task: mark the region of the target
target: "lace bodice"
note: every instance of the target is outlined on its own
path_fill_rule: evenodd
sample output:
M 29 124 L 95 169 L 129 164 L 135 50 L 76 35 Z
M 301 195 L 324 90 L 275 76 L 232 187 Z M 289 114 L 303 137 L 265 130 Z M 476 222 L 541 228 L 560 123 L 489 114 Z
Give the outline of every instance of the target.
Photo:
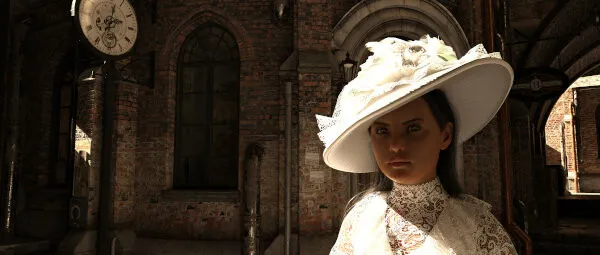
M 407 254 L 421 246 L 425 240 L 428 234 L 436 223 L 439 216 L 444 208 L 445 202 L 448 196 L 437 178 L 429 182 L 417 185 L 402 185 L 394 183 L 392 190 L 387 198 L 388 207 L 386 211 L 386 232 L 390 242 L 391 248 L 395 254 Z
M 365 197 L 357 203 L 344 219 L 336 242 L 330 254 L 482 254 L 517 254 L 509 237 L 498 221 L 489 211 L 491 207 L 486 203 L 471 196 L 463 195 L 456 198 L 448 196 L 437 178 L 429 182 L 418 185 L 400 185 L 394 184 L 392 191 L 386 192 L 376 192 Z

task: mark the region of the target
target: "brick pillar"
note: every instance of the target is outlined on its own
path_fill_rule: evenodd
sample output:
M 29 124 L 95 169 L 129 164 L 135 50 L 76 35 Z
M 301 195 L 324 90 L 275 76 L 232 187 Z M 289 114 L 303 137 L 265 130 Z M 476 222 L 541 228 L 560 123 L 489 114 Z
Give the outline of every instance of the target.
M 323 163 L 322 152 L 323 146 L 317 135 L 318 131 L 315 114 L 331 115 L 331 71 L 330 56 L 331 34 L 330 30 L 331 14 L 329 10 L 328 1 L 317 1 L 301 0 L 296 2 L 296 45 L 298 53 L 298 76 L 299 84 L 298 93 L 299 115 L 299 211 L 300 235 L 310 235 L 332 232 L 332 170 Z
M 117 82 L 116 87 L 116 107 L 113 138 L 115 139 L 115 143 L 112 157 L 115 162 L 113 198 L 113 217 L 115 232 L 116 236 L 119 238 L 120 248 L 127 253 L 131 251 L 135 237 L 134 227 L 135 219 L 135 173 L 136 151 L 137 123 L 137 112 L 138 84 L 125 82 Z
M 103 83 L 99 67 L 85 70 L 79 78 L 78 89 L 75 147 L 73 182 L 73 196 L 70 201 L 69 212 L 69 225 L 71 229 L 58 248 L 57 254 L 95 254 L 96 230 L 98 220 L 99 190 L 100 184 L 99 180 L 102 138 L 101 119 L 102 121 Z
M 101 129 L 102 99 L 102 77 L 99 73 L 95 73 L 94 79 L 86 80 L 80 80 L 78 90 L 78 100 L 76 122 L 75 157 L 74 180 L 73 196 L 76 203 L 82 202 L 81 207 L 83 209 L 87 207 L 87 211 L 82 211 L 81 213 L 85 220 L 79 227 L 85 229 L 94 229 L 97 224 L 97 218 L 99 194 L 99 175 L 101 155 L 101 142 L 102 134 Z M 99 71 L 99 68 L 93 71 Z
M 80 79 L 78 90 L 78 106 L 75 148 L 76 153 L 75 162 L 73 197 L 71 201 L 71 215 L 75 206 L 80 212 L 80 220 L 70 220 L 69 225 L 74 228 L 64 240 L 59 249 L 59 254 L 65 254 L 71 252 L 75 254 L 86 254 L 95 252 L 96 234 L 98 220 L 101 153 L 102 143 L 103 83 L 102 76 L 99 68 L 84 71 Z M 131 251 L 135 239 L 134 226 L 135 215 L 134 204 L 135 164 L 136 134 L 138 84 L 129 83 L 116 83 L 116 107 L 113 138 L 115 142 L 112 158 L 115 162 L 113 198 L 113 231 L 118 240 L 117 249 L 127 254 Z M 91 70 L 94 71 L 93 79 L 83 80 L 90 76 Z

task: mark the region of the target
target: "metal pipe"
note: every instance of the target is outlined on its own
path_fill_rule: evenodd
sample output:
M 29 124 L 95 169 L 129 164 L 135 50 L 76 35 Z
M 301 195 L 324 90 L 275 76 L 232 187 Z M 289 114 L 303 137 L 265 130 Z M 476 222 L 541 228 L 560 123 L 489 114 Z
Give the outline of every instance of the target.
M 98 255 L 106 255 L 110 254 L 111 232 L 112 227 L 113 210 L 113 184 L 112 182 L 113 176 L 112 155 L 113 141 L 112 137 L 113 133 L 113 124 L 115 109 L 115 77 L 117 73 L 115 69 L 113 60 L 108 60 L 104 67 L 103 113 L 102 124 L 102 138 L 100 184 L 100 195 L 98 221 L 97 227 L 98 231 L 96 247 Z
M 291 96 L 292 90 L 292 83 L 288 81 L 285 83 L 286 103 L 286 128 L 285 132 L 286 138 L 286 157 L 285 180 L 285 233 L 284 237 L 285 241 L 285 255 L 290 255 L 291 251 L 291 165 L 292 161 L 291 156 L 292 156 L 291 151 L 291 128 L 292 100 Z
M 260 253 L 260 179 L 262 158 L 264 154 L 264 147 L 257 143 L 252 143 L 246 148 L 246 152 L 244 160 L 244 180 L 243 202 L 244 216 L 244 228 L 246 232 L 244 238 L 244 244 L 242 250 L 242 254 L 249 255 L 255 255 Z
M 16 208 L 15 203 L 19 174 L 17 170 L 19 131 L 19 107 L 21 74 L 21 70 L 23 59 L 21 54 L 24 40 L 26 33 L 26 28 L 24 23 L 19 23 L 15 26 L 7 28 L 12 31 L 12 36 L 10 48 L 11 50 L 10 57 L 11 61 L 10 70 L 8 74 L 6 96 L 7 103 L 6 120 L 7 134 L 3 152 L 4 160 L 2 180 L 2 184 L 3 194 L 2 199 L 3 215 L 2 230 L 3 240 L 14 237 L 14 220 Z
M 8 212 L 6 197 L 7 191 L 4 187 L 8 185 L 7 174 L 5 177 L 4 160 L 4 153 L 6 146 L 5 140 L 8 125 L 6 125 L 8 109 L 9 91 L 9 74 L 8 69 L 10 65 L 11 54 L 11 44 L 13 21 L 14 0 L 10 0 L 2 2 L 3 18 L 3 23 L 6 32 L 3 36 L 2 47 L 3 51 L 2 60 L 1 86 L 0 87 L 3 96 L 2 101 L 2 106 L 0 114 L 0 172 L 0 198 L 2 214 L 0 214 L 0 242 L 3 242 L 8 236 L 8 232 L 4 229 L 7 224 L 6 212 Z

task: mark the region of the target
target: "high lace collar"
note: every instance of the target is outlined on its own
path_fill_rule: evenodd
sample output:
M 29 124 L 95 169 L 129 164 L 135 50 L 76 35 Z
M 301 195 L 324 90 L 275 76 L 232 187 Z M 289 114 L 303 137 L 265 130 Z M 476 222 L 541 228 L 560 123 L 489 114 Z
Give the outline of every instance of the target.
M 437 177 L 435 179 L 425 183 L 414 185 L 406 185 L 394 183 L 387 199 L 387 202 L 390 208 L 407 220 L 420 227 L 425 230 L 429 230 L 432 224 L 436 221 L 439 214 L 443 209 L 448 195 Z

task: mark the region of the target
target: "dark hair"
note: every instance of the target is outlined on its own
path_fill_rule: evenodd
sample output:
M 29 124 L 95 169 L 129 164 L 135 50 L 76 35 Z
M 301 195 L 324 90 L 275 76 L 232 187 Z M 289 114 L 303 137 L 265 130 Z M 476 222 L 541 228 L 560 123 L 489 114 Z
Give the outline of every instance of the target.
M 461 191 L 456 175 L 456 129 L 455 116 L 444 92 L 440 90 L 433 90 L 422 97 L 427 102 L 436 121 L 439 127 L 443 128 L 447 123 L 451 123 L 455 126 L 452 130 L 452 140 L 448 148 L 440 152 L 439 158 L 436 169 L 437 175 L 443 187 L 448 194 L 453 197 L 460 195 Z M 353 197 L 348 203 L 345 214 L 349 212 L 357 202 L 369 194 L 380 191 L 391 191 L 393 182 L 380 171 L 377 171 L 377 178 L 371 187 Z

